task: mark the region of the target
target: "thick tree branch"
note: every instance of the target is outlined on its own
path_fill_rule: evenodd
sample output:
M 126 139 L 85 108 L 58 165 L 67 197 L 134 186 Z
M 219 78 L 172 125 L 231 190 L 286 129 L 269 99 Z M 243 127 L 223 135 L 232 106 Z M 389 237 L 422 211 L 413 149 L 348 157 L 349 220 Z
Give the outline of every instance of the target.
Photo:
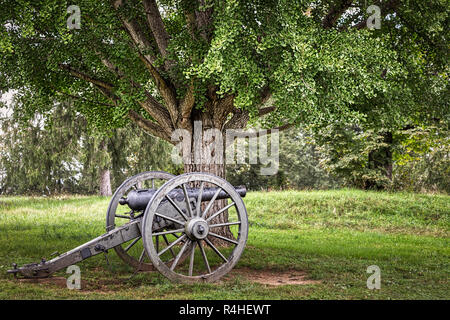
M 92 77 L 85 73 L 77 70 L 66 64 L 58 64 L 61 69 L 69 71 L 69 73 L 73 76 L 91 83 L 97 86 L 104 88 L 108 90 L 112 90 L 113 89 L 113 85 L 105 81 Z
M 191 80 L 190 84 L 186 93 L 183 99 L 181 100 L 180 105 L 180 113 L 181 117 L 178 119 L 179 125 L 182 128 L 187 128 L 189 125 L 189 119 L 193 108 L 195 103 L 194 86 L 193 80 Z
M 117 15 L 119 19 L 135 45 L 140 52 L 145 52 L 145 56 L 149 63 L 154 65 L 156 61 L 156 55 L 151 54 L 155 49 L 150 41 L 142 30 L 139 22 L 133 19 L 132 20 L 128 20 L 123 17 L 118 13 Z M 118 10 L 123 4 L 123 0 L 113 0 L 112 2 L 114 9 Z
M 95 101 L 82 97 L 64 92 L 56 89 L 54 86 L 53 88 L 56 92 L 66 96 L 77 100 L 81 100 L 94 105 L 101 105 L 110 107 L 114 107 L 114 105 L 108 104 L 103 102 Z
M 244 128 L 247 124 L 250 118 L 248 111 L 243 111 L 239 109 L 236 109 L 232 117 L 229 121 L 224 124 L 224 128 L 225 130 L 230 129 L 240 129 Z
M 225 122 L 227 117 L 234 109 L 234 100 L 235 96 L 233 94 L 229 94 L 215 101 L 214 102 L 213 107 L 214 105 L 213 114 L 213 122 L 215 127 L 219 128 L 223 126 Z
M 103 95 L 111 101 L 114 105 L 116 107 L 118 106 L 120 99 L 119 97 L 118 97 L 113 93 L 109 90 L 102 87 L 96 86 Z
M 141 85 L 133 80 L 132 78 L 125 75 L 125 73 L 108 60 L 102 57 L 98 51 L 97 53 L 100 57 L 103 64 L 112 72 L 117 75 L 118 78 L 123 79 L 127 79 L 132 87 L 139 89 L 144 90 L 146 96 L 146 101 L 137 102 L 159 123 L 166 132 L 170 132 L 173 128 L 173 124 L 171 122 L 170 116 L 166 109 L 146 90 L 143 89 Z
M 144 118 L 135 111 L 133 110 L 129 110 L 128 115 L 129 118 L 141 128 L 145 131 L 155 136 L 163 139 L 167 141 L 171 142 L 170 135 L 166 134 L 164 130 L 159 126 L 151 121 Z
M 145 57 L 145 56 L 140 53 L 139 52 L 139 56 L 150 72 L 154 80 L 154 82 L 160 94 L 164 101 L 171 118 L 173 125 L 176 125 L 179 117 L 179 111 L 177 107 L 177 101 L 175 92 L 173 88 L 159 73 L 154 67 Z
M 166 57 L 168 53 L 167 50 L 168 44 L 170 37 L 166 30 L 158 8 L 155 0 L 142 0 L 147 19 L 147 22 L 151 30 L 156 42 L 160 52 L 163 58 L 167 58 Z
M 151 74 L 156 86 L 166 105 L 172 123 L 171 126 L 175 126 L 179 115 L 178 113 L 176 95 L 171 84 L 162 78 L 158 69 L 154 65 L 156 58 L 148 54 L 143 53 L 151 45 L 139 28 L 136 22 L 130 22 L 124 19 L 119 16 L 132 38 L 134 46 L 137 51 L 139 57 Z M 113 3 L 115 9 L 119 8 L 122 4 L 122 0 L 115 0 Z M 114 71 L 115 68 L 110 66 L 104 61 L 102 61 L 110 70 Z M 147 100 L 146 106 L 153 104 L 156 100 L 151 97 L 149 99 L 154 101 L 149 104 Z M 165 113 L 161 110 L 157 110 L 161 116 Z M 137 85 L 133 80 L 133 84 L 136 88 Z M 146 93 L 147 97 L 149 97 L 148 91 Z M 123 77 L 123 74 L 118 76 Z
M 188 30 L 192 38 L 192 39 L 196 39 L 196 31 L 197 33 L 196 24 L 195 16 L 194 12 L 186 12 L 185 14 Z
M 174 128 L 170 120 L 169 114 L 168 114 L 166 109 L 159 107 L 159 103 L 156 102 L 156 105 L 154 100 L 148 98 L 144 101 L 141 101 L 137 103 L 145 110 L 161 125 L 162 129 L 166 132 L 171 132 Z
M 160 135 L 169 136 L 173 128 L 173 127 L 170 121 L 170 117 L 166 109 L 161 105 L 151 95 L 147 95 L 147 100 L 136 102 L 145 110 L 157 121 L 159 125 L 155 124 L 153 125 L 158 127 L 159 132 Z M 94 84 L 101 92 L 104 95 L 117 106 L 120 100 L 121 99 L 112 92 L 114 88 L 111 84 L 93 78 L 66 65 L 60 65 L 61 68 L 69 71 L 74 76 L 78 78 Z M 124 73 L 107 60 L 103 59 L 102 61 L 106 67 L 115 73 L 120 77 L 125 77 Z M 137 89 L 141 87 L 132 80 L 132 84 L 137 85 Z
M 171 130 L 164 130 L 167 129 L 156 123 L 155 123 L 142 117 L 136 112 L 133 110 L 128 111 L 128 117 L 133 121 L 139 126 L 148 132 L 152 134 L 165 140 L 170 141 L 170 134 Z M 106 89 L 101 87 L 97 87 L 101 92 L 117 106 L 120 100 L 121 99 Z M 144 103 L 137 103 L 142 107 L 148 112 Z
M 260 116 L 260 117 L 265 115 L 268 114 L 276 109 L 276 106 L 270 106 L 268 107 L 267 107 L 259 109 L 259 113 L 258 116 Z
M 260 105 L 263 106 L 267 104 L 272 97 L 271 90 L 270 92 L 270 88 L 268 85 L 264 87 L 261 92 Z M 274 106 L 269 105 L 268 107 L 260 108 L 259 111 L 258 116 L 260 117 L 265 115 L 275 110 L 277 108 Z
M 195 11 L 195 16 L 197 24 L 197 28 L 200 33 L 201 37 L 207 42 L 209 43 L 211 41 L 213 33 L 212 23 L 213 7 L 208 7 L 210 8 L 199 10 L 200 11 Z M 205 0 L 199 0 L 200 5 L 201 7 L 205 7 Z

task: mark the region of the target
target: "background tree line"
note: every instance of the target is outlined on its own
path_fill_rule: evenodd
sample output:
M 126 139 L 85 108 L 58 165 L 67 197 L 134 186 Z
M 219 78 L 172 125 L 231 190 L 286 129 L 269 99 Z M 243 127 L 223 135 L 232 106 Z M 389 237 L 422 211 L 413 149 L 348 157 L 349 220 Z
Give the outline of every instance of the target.
M 98 133 L 84 116 L 74 110 L 69 103 L 55 105 L 50 111 L 44 114 L 36 113 L 33 117 L 25 119 L 20 113 L 21 108 L 13 108 L 14 112 L 2 119 L 0 133 L 0 189 L 2 194 L 52 194 L 69 193 L 110 195 L 126 178 L 142 171 L 151 170 L 178 171 L 167 156 L 171 149 L 168 144 L 145 133 L 132 124 L 123 129 Z
M 448 127 L 441 122 L 434 126 L 410 128 L 393 132 L 386 140 L 386 130 L 363 129 L 355 126 L 329 125 L 316 132 L 310 128 L 292 129 L 280 134 L 280 159 L 278 175 L 272 176 L 259 176 L 259 165 L 235 165 L 228 168 L 227 177 L 234 184 L 244 183 L 250 188 L 255 190 L 278 189 L 325 189 L 347 187 L 360 189 L 425 192 L 450 192 L 450 137 Z
M 344 187 L 367 189 L 405 190 L 420 192 L 450 192 L 450 139 L 448 127 L 441 121 L 432 126 L 424 127 L 410 127 L 387 134 L 387 130 L 360 126 L 356 124 L 344 125 L 330 124 L 326 126 L 294 128 L 280 134 L 280 145 L 279 172 L 273 176 L 259 175 L 260 165 L 228 165 L 227 178 L 233 185 L 244 184 L 251 190 L 290 189 L 324 189 Z M 2 194 L 91 194 L 110 195 L 126 178 L 139 172 L 150 170 L 162 170 L 178 174 L 183 172 L 183 166 L 174 165 L 171 160 L 172 145 L 145 133 L 132 123 L 119 130 L 113 130 L 108 134 L 97 132 L 93 126 L 68 103 L 58 104 L 44 114 L 36 113 L 32 118 L 21 115 L 21 108 L 11 108 L 15 111 L 9 116 L 2 117 L 0 147 L 0 189 Z

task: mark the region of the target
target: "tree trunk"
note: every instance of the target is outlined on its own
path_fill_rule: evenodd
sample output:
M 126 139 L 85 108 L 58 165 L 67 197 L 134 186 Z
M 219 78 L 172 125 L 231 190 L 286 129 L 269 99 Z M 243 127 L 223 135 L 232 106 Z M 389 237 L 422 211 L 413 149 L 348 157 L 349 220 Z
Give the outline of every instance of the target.
M 101 160 L 99 176 L 100 196 L 111 196 L 112 194 L 110 175 L 109 163 L 104 163 Z M 107 145 L 104 139 L 100 143 L 99 147 L 99 151 L 105 155 L 102 160 L 106 159 L 110 159 L 109 158 L 107 154 Z
M 110 179 L 110 170 L 107 168 L 103 168 L 100 172 L 99 182 L 100 184 L 100 195 L 103 196 L 111 196 L 112 194 Z
M 209 133 L 205 132 L 202 128 L 197 128 L 197 130 L 201 130 L 201 137 L 198 132 L 194 132 L 191 136 L 191 150 L 190 163 L 184 163 L 184 169 L 185 173 L 194 172 L 201 172 L 210 173 L 224 179 L 226 175 L 225 162 L 224 133 L 220 131 L 215 131 L 216 137 L 209 130 Z M 228 200 L 216 200 L 214 204 L 208 211 L 207 217 L 213 214 L 228 204 Z M 213 232 L 230 239 L 236 239 L 230 230 L 229 226 L 219 228 L 215 228 Z M 212 220 L 213 224 L 223 223 L 228 222 L 228 209 Z M 209 240 L 218 246 L 229 246 L 229 243 L 214 237 L 208 237 Z M 201 155 L 201 160 L 195 158 L 195 152 Z M 202 212 L 208 204 L 206 203 L 202 203 Z M 212 147 L 216 142 L 222 145 L 220 146 Z M 217 153 L 222 153 L 218 158 Z M 209 187 L 216 187 L 215 184 Z M 210 185 L 205 184 L 205 188 Z M 222 137 L 222 141 L 220 141 L 220 137 Z M 201 150 L 197 149 L 201 146 Z M 201 143 L 198 142 L 200 138 Z
M 386 145 L 370 152 L 369 151 L 368 162 L 368 168 L 374 170 L 378 170 L 386 176 L 388 180 L 392 180 L 392 172 L 393 166 L 392 153 L 392 149 L 393 137 L 392 132 L 382 132 L 383 139 L 383 143 Z M 367 180 L 365 183 L 365 189 L 374 189 L 381 190 L 385 189 L 386 185 L 375 180 Z
M 220 164 L 187 164 L 183 167 L 185 168 L 185 173 L 192 172 L 204 172 L 213 174 L 222 178 L 225 178 L 225 166 Z M 213 206 L 210 208 L 206 217 L 210 216 L 228 204 L 226 199 L 224 200 L 216 200 Z M 226 237 L 230 239 L 235 239 L 234 235 L 233 235 L 228 226 L 219 228 L 215 228 L 214 232 L 222 236 Z M 228 222 L 228 210 L 227 210 L 212 220 L 212 224 L 224 223 Z M 207 238 L 217 246 L 229 246 L 229 243 L 214 237 L 209 237 Z M 208 203 L 202 203 L 202 212 L 206 207 Z M 210 186 L 206 184 L 205 187 L 209 187 Z M 210 187 L 216 187 L 214 184 Z

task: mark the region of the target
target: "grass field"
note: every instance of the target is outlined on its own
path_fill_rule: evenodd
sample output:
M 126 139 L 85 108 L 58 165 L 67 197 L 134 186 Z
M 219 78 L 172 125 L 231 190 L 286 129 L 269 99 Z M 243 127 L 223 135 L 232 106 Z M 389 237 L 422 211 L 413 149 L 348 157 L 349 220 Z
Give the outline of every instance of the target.
M 104 233 L 104 221 L 109 199 L 96 197 L 33 198 L 17 197 L 0 197 L 0 299 L 450 299 L 449 277 L 450 265 L 449 230 L 450 197 L 442 195 L 422 195 L 407 193 L 384 193 L 341 190 L 340 191 L 282 192 L 250 192 L 245 199 L 250 222 L 248 243 L 240 261 L 227 279 L 216 284 L 181 285 L 172 283 L 156 272 L 139 273 L 130 279 L 133 270 L 119 259 L 112 250 L 109 255 L 110 267 L 101 254 L 80 263 L 83 290 L 69 290 L 56 279 L 69 276 L 64 270 L 57 273 L 55 280 L 36 283 L 15 280 L 5 272 L 13 262 L 20 264 L 35 262 L 57 250 L 61 253 Z M 253 281 L 244 275 L 268 271 L 276 278 L 277 274 L 303 272 L 306 284 L 272 286 Z M 370 290 L 365 286 L 369 274 L 365 271 L 372 264 L 381 268 L 381 290 Z

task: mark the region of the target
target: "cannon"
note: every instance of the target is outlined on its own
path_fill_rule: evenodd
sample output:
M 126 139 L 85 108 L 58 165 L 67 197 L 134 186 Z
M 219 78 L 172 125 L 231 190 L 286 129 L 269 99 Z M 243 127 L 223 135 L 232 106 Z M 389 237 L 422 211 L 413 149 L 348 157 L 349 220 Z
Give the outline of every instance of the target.
M 151 271 L 156 270 L 174 282 L 188 283 L 217 281 L 235 266 L 243 252 L 248 236 L 248 219 L 246 209 L 242 199 L 246 194 L 246 188 L 242 186 L 234 187 L 222 178 L 206 173 L 189 173 L 176 176 L 165 172 L 151 171 L 141 173 L 125 180 L 114 193 L 108 207 L 106 217 L 106 233 L 48 261 L 44 259 L 38 263 L 27 264 L 20 267 L 13 263 L 13 269 L 6 272 L 27 278 L 45 278 L 57 271 L 101 253 L 106 253 L 113 248 L 121 259 L 138 271 Z

